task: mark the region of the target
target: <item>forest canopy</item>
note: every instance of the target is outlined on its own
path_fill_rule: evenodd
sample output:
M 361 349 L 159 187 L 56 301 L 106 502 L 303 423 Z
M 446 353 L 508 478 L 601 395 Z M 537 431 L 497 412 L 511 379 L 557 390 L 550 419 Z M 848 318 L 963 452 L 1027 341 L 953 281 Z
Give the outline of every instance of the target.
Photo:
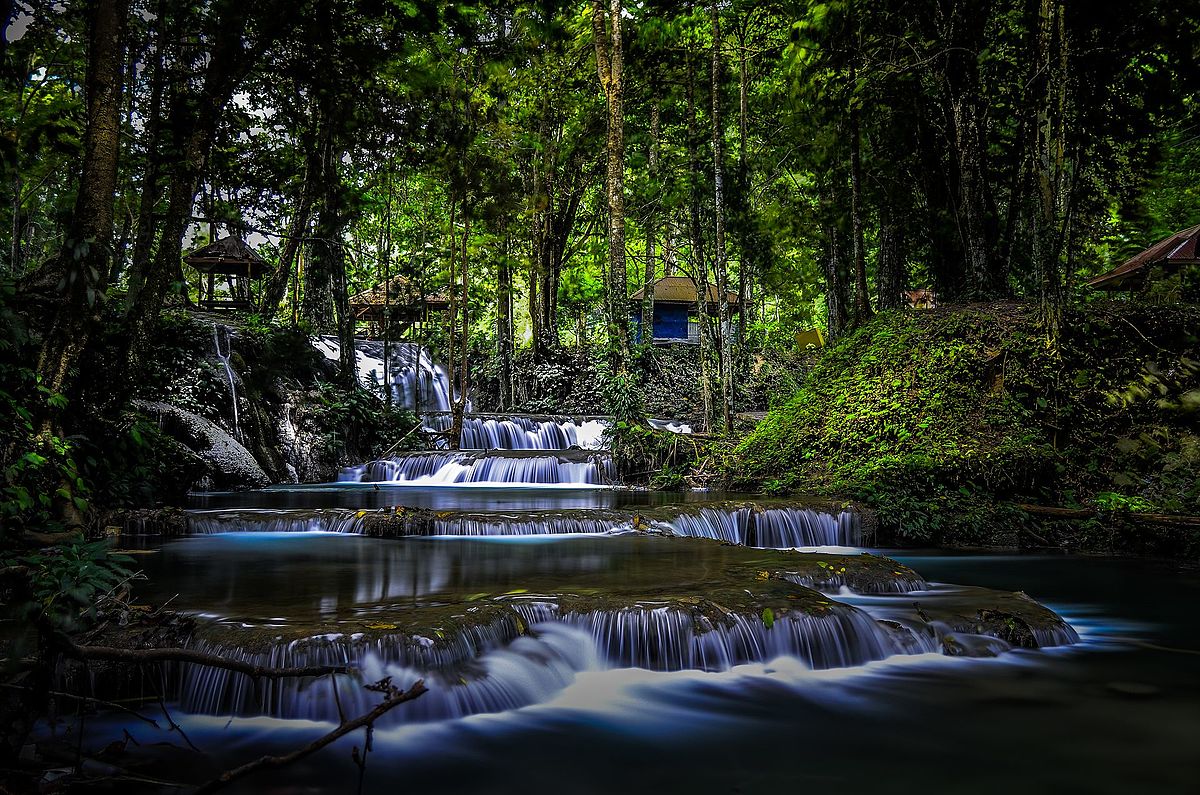
M 410 292 L 448 302 L 444 322 L 430 333 L 467 385 L 466 351 L 486 350 L 497 356 L 503 405 L 514 351 L 548 361 L 566 346 L 600 345 L 619 372 L 641 341 L 628 296 L 642 288 L 645 313 L 657 278 L 682 275 L 718 298 L 697 317 L 708 416 L 727 425 L 734 401 L 733 362 L 751 350 L 790 345 L 795 332 L 819 325 L 832 337 L 921 289 L 941 303 L 1025 297 L 1040 302 L 1051 338 L 1064 304 L 1086 297 L 1079 284 L 1167 234 L 1200 221 L 1197 46 L 1200 20 L 1185 4 L 1160 0 L 1073 4 L 1061 0 L 772 2 L 448 3 L 423 0 L 212 0 L 188 4 L 153 0 L 35 3 L 7 0 L 0 81 L 0 257 L 21 301 L 44 310 L 37 376 L 51 394 L 67 394 L 99 327 L 121 328 L 122 380 L 136 381 L 164 309 L 200 302 L 206 281 L 181 256 L 225 236 L 246 240 L 267 263 L 265 278 L 216 288 L 251 308 L 260 320 L 350 337 L 355 330 L 349 297 L 400 277 Z

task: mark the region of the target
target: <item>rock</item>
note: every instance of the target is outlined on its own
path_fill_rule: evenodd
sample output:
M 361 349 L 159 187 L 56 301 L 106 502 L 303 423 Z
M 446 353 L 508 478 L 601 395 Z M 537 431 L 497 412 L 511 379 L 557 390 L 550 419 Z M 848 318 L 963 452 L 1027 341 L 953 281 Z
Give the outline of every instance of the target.
M 236 489 L 264 487 L 270 483 L 270 478 L 250 452 L 227 432 L 212 422 L 184 409 L 166 403 L 137 400 L 133 402 L 140 411 L 159 416 L 165 422 L 166 428 L 175 438 L 204 463 L 216 487 Z

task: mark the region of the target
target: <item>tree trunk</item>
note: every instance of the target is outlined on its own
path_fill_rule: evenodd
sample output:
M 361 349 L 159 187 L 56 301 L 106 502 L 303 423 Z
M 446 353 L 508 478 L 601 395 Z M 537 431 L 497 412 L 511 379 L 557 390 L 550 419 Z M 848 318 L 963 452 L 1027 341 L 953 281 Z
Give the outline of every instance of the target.
M 880 210 L 879 245 L 877 265 L 877 305 L 880 311 L 901 308 L 901 295 L 907 280 L 902 227 L 894 221 L 891 209 L 887 206 L 886 202 Z
M 341 227 L 336 218 L 337 186 L 339 179 L 334 151 L 333 135 L 327 114 L 322 113 L 321 132 L 317 148 L 320 165 L 318 183 L 321 193 L 321 204 L 317 211 L 314 237 L 309 246 L 301 314 L 315 330 L 327 330 L 333 325 L 334 317 L 333 306 L 337 265 L 332 246 L 341 241 L 337 239 Z
M 1064 297 L 1062 263 L 1066 226 L 1069 167 L 1066 156 L 1068 53 L 1065 24 L 1065 11 L 1061 0 L 1041 0 L 1039 9 L 1037 62 L 1039 66 L 1040 99 L 1037 112 L 1035 157 L 1039 204 L 1034 220 L 1034 261 L 1038 276 L 1043 322 L 1048 338 L 1056 341 L 1060 332 Z
M 720 345 L 720 363 L 723 426 L 726 434 L 731 433 L 734 400 L 732 347 L 725 233 L 726 217 L 724 186 L 724 132 L 722 120 L 721 95 L 720 21 L 718 8 L 715 2 L 711 7 L 712 32 L 713 38 L 711 57 L 711 97 L 712 145 L 714 176 L 714 212 L 715 216 L 714 265 L 718 305 L 718 338 Z
M 852 97 L 849 112 L 851 168 L 851 214 L 853 267 L 855 283 L 854 304 L 854 323 L 860 324 L 869 320 L 872 314 L 869 298 L 866 265 L 864 230 L 862 215 L 862 180 L 860 115 L 856 100 Z M 855 70 L 851 69 L 851 86 L 856 85 Z
M 264 319 L 269 320 L 274 317 L 286 295 L 288 283 L 294 274 L 297 256 L 304 242 L 305 234 L 311 220 L 313 196 L 322 169 L 320 148 L 309 140 L 307 148 L 303 181 L 291 221 L 286 231 L 286 237 L 282 240 L 278 264 L 264 287 L 259 309 Z
M 646 254 L 644 276 L 643 299 L 640 312 L 640 341 L 643 345 L 652 346 L 654 334 L 654 302 L 657 254 L 656 249 L 656 242 L 658 227 L 659 196 L 661 192 L 659 168 L 659 145 L 661 130 L 661 107 L 660 88 L 655 81 L 651 105 L 649 150 L 648 155 L 648 169 L 651 188 L 655 195 L 649 196 L 646 223 Z
M 497 354 L 500 368 L 499 387 L 500 410 L 504 411 L 512 408 L 512 359 L 513 355 L 512 310 L 512 269 L 509 257 L 509 248 L 510 240 L 508 230 L 504 229 L 503 250 L 498 264 L 496 332 L 497 336 Z
M 823 269 L 826 285 L 827 333 L 831 340 L 841 335 L 847 326 L 848 320 L 844 284 L 842 276 L 841 245 L 838 231 L 832 223 L 827 223 L 824 230 L 827 243 L 827 254 L 822 260 Z
M 131 273 L 140 275 L 145 273 L 152 255 L 156 228 L 154 216 L 162 195 L 161 175 L 162 153 L 163 97 L 166 81 L 165 55 L 167 46 L 172 45 L 176 34 L 175 17 L 167 15 L 167 2 L 160 0 L 158 7 L 158 34 L 156 42 L 148 120 L 146 131 L 147 161 L 143 175 L 133 250 L 131 256 Z
M 120 115 L 125 22 L 128 11 L 128 0 L 95 0 L 88 14 L 88 63 L 85 87 L 87 102 L 87 124 L 84 137 L 82 167 L 71 224 L 55 267 L 61 274 L 60 303 L 40 351 L 37 369 L 43 386 L 54 394 L 71 391 L 70 379 L 95 323 L 109 276 L 113 242 L 114 202 L 120 146 Z M 57 430 L 57 422 L 47 417 L 42 430 Z
M 624 371 L 628 357 L 628 314 L 626 310 L 627 274 L 625 246 L 624 173 L 624 142 L 622 12 L 622 0 L 610 0 L 606 30 L 603 0 L 593 0 L 593 30 L 599 79 L 607 99 L 607 171 L 606 188 L 608 203 L 608 240 L 610 324 L 613 330 L 617 371 Z
M 461 271 L 461 309 L 462 321 L 458 368 L 459 376 L 459 388 L 452 404 L 452 418 L 451 435 L 455 442 L 454 446 L 457 450 L 461 437 L 469 384 L 469 264 L 468 248 L 471 225 L 471 209 L 464 199 L 463 206 L 464 229 L 462 239 L 460 259 Z M 449 365 L 452 374 L 455 369 L 455 364 L 452 359 Z M 452 229 L 452 242 L 456 238 Z M 455 332 L 452 323 L 451 334 Z M 450 288 L 453 289 L 453 277 Z
M 985 230 L 985 204 L 983 196 L 981 136 L 977 119 L 978 110 L 973 97 L 958 96 L 951 101 L 955 135 L 954 148 L 959 174 L 960 198 L 958 208 L 966 268 L 967 296 L 978 301 L 991 295 L 989 273 L 989 256 Z
M 693 277 L 696 285 L 700 378 L 703 412 L 703 424 L 705 431 L 711 430 L 713 413 L 713 399 L 711 375 L 707 269 L 701 223 L 700 161 L 698 135 L 696 124 L 696 79 L 693 55 L 690 51 L 684 54 L 687 62 L 686 73 L 686 87 L 687 107 L 686 136 L 691 178 L 689 221 L 690 245 L 692 252 Z
M 748 137 L 748 45 L 747 41 L 749 21 L 747 16 L 738 32 L 739 48 L 739 113 L 738 190 L 741 204 L 743 225 L 748 227 L 750 220 L 750 179 L 747 153 Z M 743 229 L 743 237 L 745 241 L 742 248 L 738 279 L 738 331 L 737 340 L 739 351 L 745 343 L 746 328 L 750 311 L 750 288 L 755 268 L 754 264 L 751 237 Z

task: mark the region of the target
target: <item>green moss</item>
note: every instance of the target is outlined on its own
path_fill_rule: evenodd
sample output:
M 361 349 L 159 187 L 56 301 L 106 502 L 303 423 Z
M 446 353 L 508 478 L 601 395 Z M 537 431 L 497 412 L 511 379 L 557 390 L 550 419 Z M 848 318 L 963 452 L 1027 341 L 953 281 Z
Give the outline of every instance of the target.
M 829 349 L 789 401 L 766 417 L 725 459 L 725 472 L 732 485 L 778 493 L 798 491 L 844 495 L 862 499 L 878 511 L 882 528 L 901 540 L 916 542 L 1013 543 L 1025 516 L 1006 503 L 1025 500 L 1061 505 L 1125 502 L 1143 510 L 1200 511 L 1200 491 L 1195 474 L 1200 463 L 1200 439 L 1195 432 L 1199 309 L 1104 302 L 1067 312 L 1063 336 L 1053 348 L 1040 333 L 1034 306 L 1008 303 L 923 312 L 885 312 Z

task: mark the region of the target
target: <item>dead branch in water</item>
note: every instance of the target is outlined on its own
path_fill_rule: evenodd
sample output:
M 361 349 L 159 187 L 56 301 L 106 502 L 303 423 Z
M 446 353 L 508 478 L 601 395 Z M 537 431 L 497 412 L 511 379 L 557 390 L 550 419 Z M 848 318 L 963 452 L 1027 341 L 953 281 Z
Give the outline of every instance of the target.
M 389 680 L 385 679 L 369 688 L 387 692 L 387 698 L 370 711 L 348 722 L 341 723 L 338 727 L 309 744 L 288 754 L 279 756 L 265 756 L 241 766 L 227 771 L 197 789 L 193 795 L 207 795 L 261 769 L 284 767 L 316 752 L 355 730 L 365 727 L 371 728 L 376 720 L 392 709 L 427 692 L 423 680 L 418 680 L 406 692 L 391 686 Z

